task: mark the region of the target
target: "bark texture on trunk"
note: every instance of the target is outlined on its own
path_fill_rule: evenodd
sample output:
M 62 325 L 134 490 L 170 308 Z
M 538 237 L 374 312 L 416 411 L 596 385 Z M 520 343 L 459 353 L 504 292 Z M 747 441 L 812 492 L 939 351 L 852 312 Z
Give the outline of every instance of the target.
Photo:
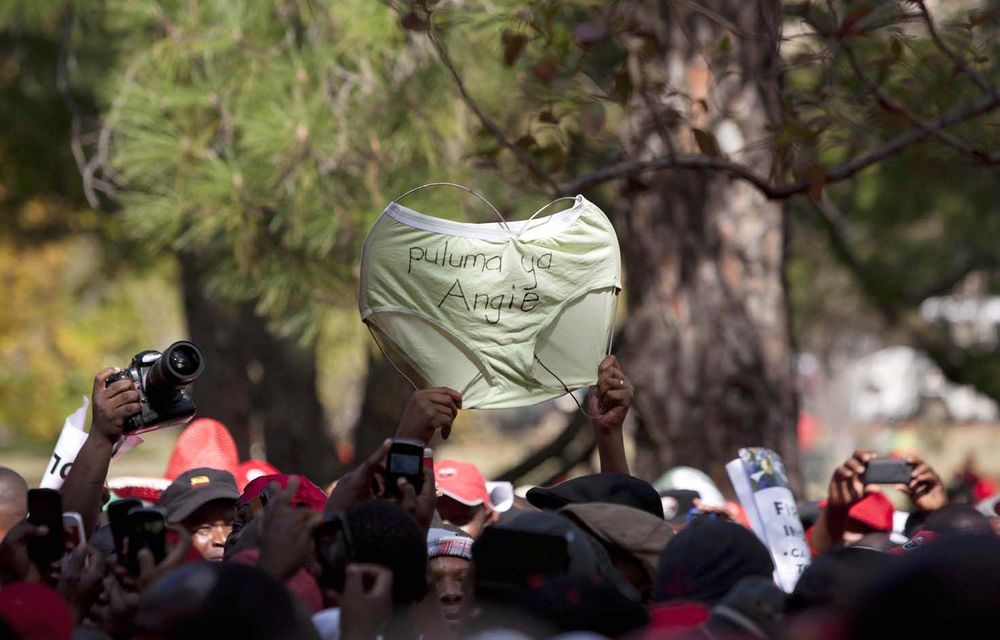
M 236 440 L 242 460 L 248 458 L 253 444 L 263 444 L 267 460 L 284 473 L 301 473 L 321 485 L 336 478 L 341 470 L 333 444 L 327 434 L 324 412 L 317 396 L 315 354 L 299 346 L 295 341 L 275 337 L 249 304 L 233 305 L 205 296 L 202 284 L 202 274 L 208 266 L 189 254 L 181 258 L 184 305 L 190 337 L 205 352 L 206 371 L 192 389 L 200 416 L 215 418 L 226 425 Z
M 794 483 L 798 478 L 794 363 L 783 269 L 785 246 L 784 210 L 780 203 L 770 202 L 745 183 L 714 172 L 672 171 L 646 176 L 626 188 L 626 210 L 618 219 L 627 276 L 626 366 L 637 387 L 635 406 L 640 420 L 637 473 L 650 479 L 674 465 L 692 465 L 709 473 L 724 490 L 730 486 L 723 467 L 743 446 L 767 446 L 783 455 Z M 658 52 L 642 66 L 644 81 L 635 84 L 624 145 L 630 158 L 645 159 L 661 153 L 711 149 L 711 140 L 698 140 L 693 128 L 713 133 L 723 153 L 765 172 L 775 160 L 769 150 L 759 143 L 769 136 L 767 126 L 780 120 L 780 1 L 715 0 L 701 4 L 739 29 L 743 36 L 730 32 L 719 20 L 676 3 L 644 1 L 637 4 L 657 44 Z M 674 110 L 691 116 L 681 124 L 669 116 Z M 729 54 L 719 55 L 724 37 L 729 38 Z M 681 99 L 670 90 L 684 91 L 691 99 Z
M 364 460 L 379 447 L 385 439 L 394 435 L 408 400 L 413 390 L 411 386 L 376 349 L 369 349 L 368 362 L 368 372 L 364 387 L 364 398 L 354 435 L 355 456 L 357 460 Z

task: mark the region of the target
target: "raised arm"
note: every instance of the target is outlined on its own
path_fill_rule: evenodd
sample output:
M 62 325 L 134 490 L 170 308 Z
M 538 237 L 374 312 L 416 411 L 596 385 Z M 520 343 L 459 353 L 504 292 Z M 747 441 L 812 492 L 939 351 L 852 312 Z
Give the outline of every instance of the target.
M 850 508 L 868 493 L 862 480 L 868 462 L 876 456 L 871 451 L 855 451 L 853 455 L 833 472 L 828 488 L 827 504 L 820 514 L 816 523 L 809 533 L 809 545 L 814 555 L 820 555 L 842 542 L 848 519 Z
M 592 390 L 588 399 L 588 408 L 596 439 L 602 473 L 630 473 L 624 446 L 623 425 L 634 395 L 634 388 L 630 380 L 623 372 L 620 364 L 615 356 L 609 355 L 599 364 L 599 376 L 597 384 Z
M 92 422 L 88 436 L 69 472 L 61 490 L 64 510 L 80 512 L 88 533 L 94 529 L 100 512 L 104 485 L 108 471 L 114 445 L 121 437 L 123 427 L 127 419 L 141 410 L 138 392 L 130 379 L 120 380 L 109 386 L 105 386 L 105 379 L 120 370 L 113 368 L 101 370 L 95 377 L 92 394 L 93 405 Z

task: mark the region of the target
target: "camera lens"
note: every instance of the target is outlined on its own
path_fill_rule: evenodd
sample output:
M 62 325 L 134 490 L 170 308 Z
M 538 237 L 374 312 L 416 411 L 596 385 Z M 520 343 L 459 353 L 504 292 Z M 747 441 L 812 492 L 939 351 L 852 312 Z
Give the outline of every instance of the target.
M 182 375 L 189 375 L 197 370 L 201 363 L 201 358 L 198 352 L 187 345 L 181 345 L 169 352 L 169 364 L 176 372 Z
M 160 358 L 154 362 L 146 379 L 146 391 L 148 395 L 168 394 L 190 384 L 200 376 L 204 369 L 204 356 L 198 347 L 189 341 L 181 341 L 173 344 L 164 351 Z

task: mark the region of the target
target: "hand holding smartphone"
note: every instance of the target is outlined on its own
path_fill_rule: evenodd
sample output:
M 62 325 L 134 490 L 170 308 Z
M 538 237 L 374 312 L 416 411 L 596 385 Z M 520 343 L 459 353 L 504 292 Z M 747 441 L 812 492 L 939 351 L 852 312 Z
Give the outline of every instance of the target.
M 40 570 L 47 571 L 52 563 L 61 559 L 65 550 L 61 494 L 53 489 L 30 489 L 28 493 L 28 522 L 37 527 L 44 526 L 48 529 L 45 535 L 33 537 L 28 540 L 27 546 L 29 558 Z
M 123 552 L 123 544 L 128 532 L 127 516 L 133 510 L 143 508 L 143 503 L 137 499 L 120 499 L 109 503 L 107 508 L 108 518 L 112 533 L 116 552 L 121 559 Z
M 874 458 L 868 462 L 861 481 L 865 484 L 885 484 L 892 485 L 901 484 L 906 485 L 911 481 L 913 466 L 904 460 L 891 458 Z
M 423 487 L 423 477 L 425 447 L 422 441 L 398 438 L 393 440 L 386 461 L 386 491 L 388 495 L 399 496 L 398 478 L 403 478 L 414 487 L 415 493 L 419 495 Z
M 144 549 L 150 549 L 156 564 L 161 563 L 166 555 L 166 524 L 163 514 L 156 510 L 142 508 L 133 510 L 127 514 L 127 554 L 126 567 L 131 575 L 138 576 L 140 571 L 138 556 L 139 552 Z

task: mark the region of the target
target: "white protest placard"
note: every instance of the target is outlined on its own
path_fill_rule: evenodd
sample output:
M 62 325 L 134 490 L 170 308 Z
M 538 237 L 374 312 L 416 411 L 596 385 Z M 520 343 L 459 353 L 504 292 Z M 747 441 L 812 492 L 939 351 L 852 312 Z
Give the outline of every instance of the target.
M 739 457 L 726 465 L 727 472 L 754 532 L 770 551 L 775 564 L 774 578 L 777 585 L 787 592 L 791 592 L 804 569 L 810 564 L 811 555 L 798 514 L 794 496 L 788 486 L 788 482 L 781 456 L 766 448 L 744 448 L 739 450 Z
M 83 396 L 82 405 L 65 419 L 64 425 L 39 486 L 41 488 L 60 489 L 88 436 L 84 429 L 87 411 L 90 404 L 89 398 Z M 144 441 L 140 436 L 127 436 L 116 445 L 112 456 L 112 460 L 116 459 Z
M 86 413 L 90 403 L 88 398 L 84 396 L 80 407 L 66 418 L 61 432 L 40 484 L 40 488 L 59 489 L 68 475 L 72 465 L 87 438 L 84 428 Z

